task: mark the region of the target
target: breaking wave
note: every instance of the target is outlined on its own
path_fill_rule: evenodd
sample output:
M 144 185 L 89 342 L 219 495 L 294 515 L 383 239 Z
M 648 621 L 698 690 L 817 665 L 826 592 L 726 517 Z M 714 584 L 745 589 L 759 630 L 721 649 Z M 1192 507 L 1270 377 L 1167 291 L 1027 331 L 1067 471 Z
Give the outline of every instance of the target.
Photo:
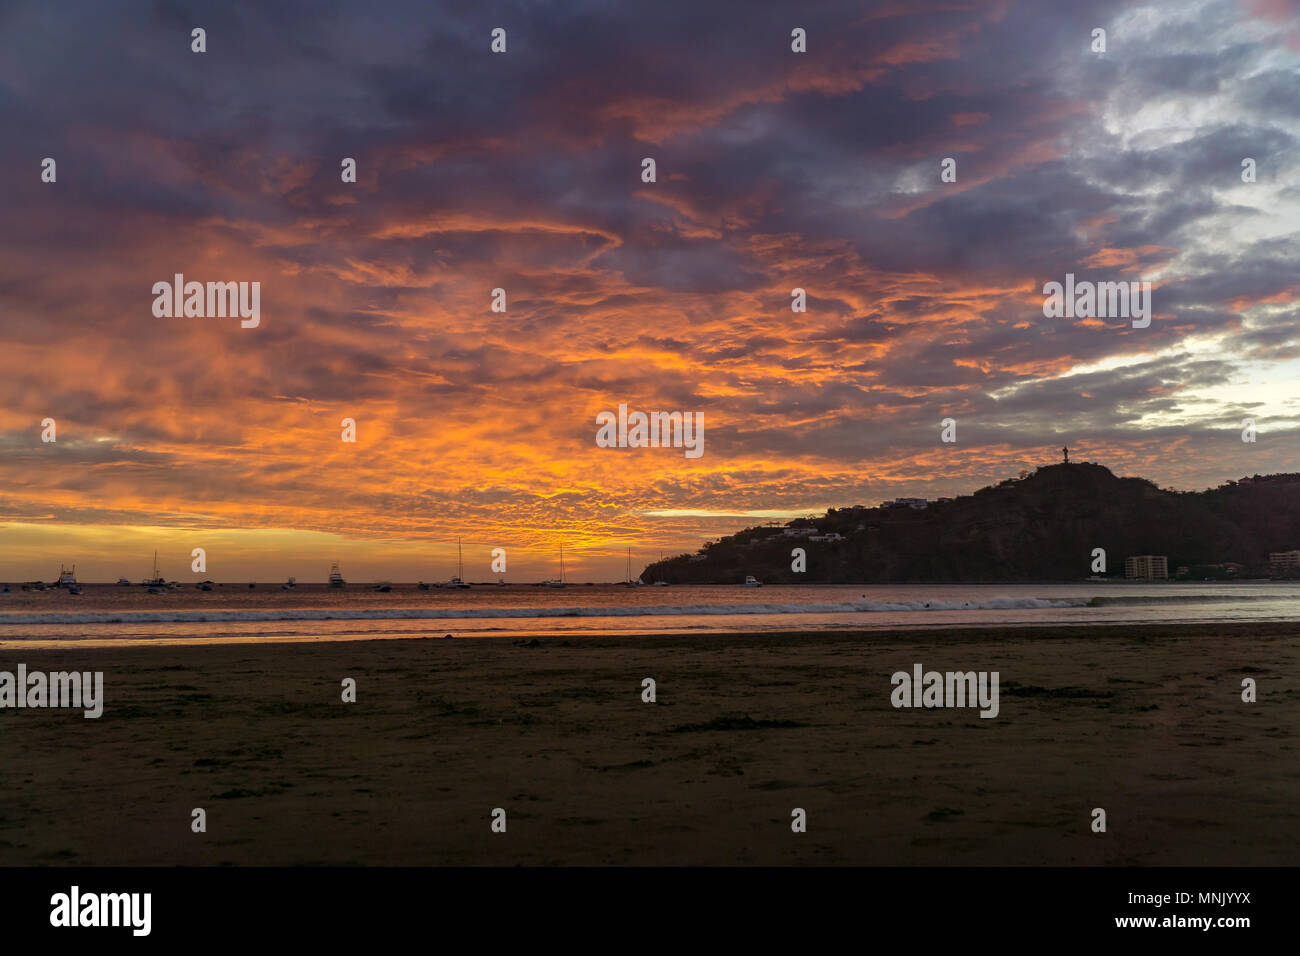
M 79 613 L 0 613 L 0 626 L 32 624 L 149 624 L 164 623 L 353 620 L 532 619 L 574 617 L 614 618 L 635 617 L 807 614 L 850 614 L 884 612 L 1040 609 L 1083 607 L 1098 599 L 1081 598 L 1055 599 L 999 597 L 975 601 L 869 601 L 825 603 L 785 603 L 607 606 L 449 608 L 286 609 L 264 610 L 188 610 L 110 611 Z

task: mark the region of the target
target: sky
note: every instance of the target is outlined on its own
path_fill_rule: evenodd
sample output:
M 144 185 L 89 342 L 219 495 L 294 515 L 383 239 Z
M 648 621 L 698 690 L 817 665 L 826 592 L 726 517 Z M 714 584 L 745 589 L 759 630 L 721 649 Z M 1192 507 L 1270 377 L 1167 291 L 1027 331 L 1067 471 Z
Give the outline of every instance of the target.
M 65 561 L 86 581 L 146 577 L 155 549 L 169 579 L 322 581 L 336 559 L 350 580 L 443 580 L 455 573 L 456 541 L 463 538 L 467 579 L 490 580 L 490 549 L 506 548 L 508 581 L 555 577 L 562 544 L 571 581 L 621 579 L 630 548 L 635 569 L 746 526 L 901 496 L 957 495 L 1060 459 L 1060 452 L 1189 491 L 1250 474 L 1300 470 L 1300 148 L 1300 3 L 1284 0 L 1041 3 L 1005 0 L 541 2 L 6 2 L 0 6 L 0 580 L 51 579 Z M 1044 284 L 1078 280 L 1152 282 L 1152 320 L 1044 317 Z M 631 408 L 703 414 L 705 449 L 597 447 L 597 413 Z M 155 316 L 153 287 L 181 272 L 187 281 L 260 282 L 260 324 L 220 316 Z M 195 547 L 206 549 L 207 575 L 189 571 Z M 792 289 L 806 290 L 807 311 L 792 312 Z M 940 441 L 944 418 L 956 421 L 956 442 Z M 491 51 L 493 29 L 506 30 L 506 52 Z M 806 30 L 806 53 L 792 51 L 793 29 Z M 343 159 L 356 160 L 356 182 L 342 182 Z M 205 30 L 206 52 L 192 52 L 192 29 Z M 1241 441 L 1244 419 L 1256 421 L 1257 442 Z

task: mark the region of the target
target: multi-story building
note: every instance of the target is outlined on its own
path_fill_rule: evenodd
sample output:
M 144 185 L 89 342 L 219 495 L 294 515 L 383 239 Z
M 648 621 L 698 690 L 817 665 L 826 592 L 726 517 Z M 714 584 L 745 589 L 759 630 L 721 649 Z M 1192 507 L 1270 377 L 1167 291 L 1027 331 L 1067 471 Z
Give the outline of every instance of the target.
M 1125 577 L 1129 579 L 1150 580 L 1163 580 L 1168 578 L 1167 556 L 1161 555 L 1136 555 L 1127 557 L 1125 561 Z
M 1273 552 L 1269 553 L 1269 563 L 1273 570 L 1280 571 L 1295 569 L 1300 567 L 1300 550 L 1293 550 L 1282 552 Z

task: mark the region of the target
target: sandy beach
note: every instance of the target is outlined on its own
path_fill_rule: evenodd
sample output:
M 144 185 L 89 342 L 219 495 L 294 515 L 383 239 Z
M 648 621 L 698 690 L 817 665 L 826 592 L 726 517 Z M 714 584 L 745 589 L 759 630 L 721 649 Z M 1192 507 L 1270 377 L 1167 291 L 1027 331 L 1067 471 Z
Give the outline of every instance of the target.
M 2 651 L 0 669 L 104 671 L 104 716 L 91 721 L 75 710 L 0 710 L 0 864 L 287 864 L 875 864 L 1294 865 L 1300 862 L 1300 767 L 1293 736 L 1300 723 L 1300 624 L 1219 624 L 732 636 L 411 640 Z M 976 709 L 895 709 L 889 675 L 918 663 L 928 669 L 1000 672 L 1000 713 L 983 720 Z M 1241 678 L 1258 680 L 1258 702 L 1241 702 Z M 499 806 L 508 814 L 505 834 L 490 831 L 490 814 Z M 1089 830 L 1093 807 L 1107 810 L 1107 833 Z M 790 832 L 793 808 L 807 810 L 807 833 Z M 357 680 L 357 703 L 342 703 L 340 681 Z M 191 810 L 207 812 L 207 833 L 191 832 Z M 645 677 L 656 681 L 657 703 L 641 701 Z

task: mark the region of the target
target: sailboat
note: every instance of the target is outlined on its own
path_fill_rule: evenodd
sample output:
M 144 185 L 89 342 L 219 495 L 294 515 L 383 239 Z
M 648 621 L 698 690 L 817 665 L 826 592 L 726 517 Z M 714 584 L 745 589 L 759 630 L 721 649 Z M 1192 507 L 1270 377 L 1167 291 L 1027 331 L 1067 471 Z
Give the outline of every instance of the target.
M 669 586 L 668 582 L 661 579 L 658 579 L 652 582 L 652 586 L 657 587 L 665 587 Z M 663 563 L 663 552 L 660 551 L 659 565 Z
M 560 547 L 560 577 L 557 579 L 548 580 L 542 583 L 547 587 L 558 588 L 562 588 L 566 587 L 563 556 L 563 546 L 561 542 Z
M 167 582 L 160 574 L 157 563 L 157 552 L 155 551 L 152 576 L 149 580 L 142 582 L 142 586 L 148 587 L 151 593 L 164 593 L 167 587 Z
M 451 589 L 469 589 L 470 585 L 463 581 L 463 559 L 460 539 L 458 538 L 458 574 L 440 587 Z
M 640 578 L 633 580 L 631 576 L 631 555 L 629 546 L 627 553 L 627 577 L 624 586 L 629 587 L 639 587 L 644 586 L 644 582 Z

